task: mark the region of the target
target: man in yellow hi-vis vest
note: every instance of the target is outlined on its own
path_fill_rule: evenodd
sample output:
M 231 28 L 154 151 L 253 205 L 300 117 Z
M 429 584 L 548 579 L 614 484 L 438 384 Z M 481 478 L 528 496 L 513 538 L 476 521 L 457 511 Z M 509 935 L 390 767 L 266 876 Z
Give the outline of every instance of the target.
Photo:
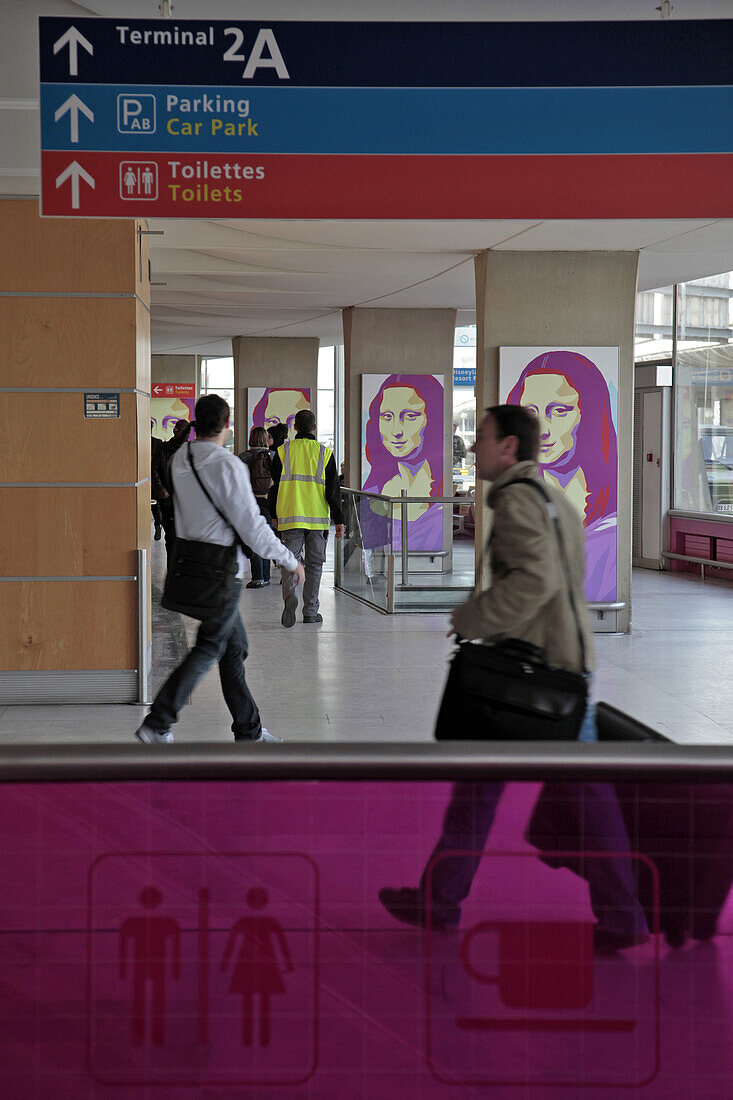
M 303 593 L 303 623 L 321 623 L 323 619 L 319 611 L 319 590 L 330 524 L 334 522 L 336 539 L 343 538 L 344 527 L 338 474 L 333 452 L 315 439 L 316 420 L 311 410 L 300 410 L 294 418 L 295 438 L 286 442 L 279 448 L 273 461 L 271 472 L 273 483 L 268 500 L 271 514 L 276 517 L 278 536 L 298 560 L 304 562 L 305 574 Z M 283 573 L 283 596 L 285 604 L 281 620 L 283 626 L 292 627 L 295 622 L 297 606 L 297 584 L 291 584 L 290 574 Z

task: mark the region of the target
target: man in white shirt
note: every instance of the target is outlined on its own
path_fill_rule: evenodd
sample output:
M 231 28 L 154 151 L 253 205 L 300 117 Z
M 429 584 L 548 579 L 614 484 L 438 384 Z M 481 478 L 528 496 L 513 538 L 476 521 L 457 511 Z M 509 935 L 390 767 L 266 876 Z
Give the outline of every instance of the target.
M 230 409 L 227 402 L 216 394 L 201 397 L 195 407 L 197 441 L 179 448 L 170 466 L 177 533 L 182 539 L 231 546 L 236 536 L 260 556 L 274 560 L 288 573 L 296 574 L 298 584 L 304 579 L 304 568 L 277 537 L 264 520 L 253 494 L 246 466 L 223 446 L 229 434 Z M 225 606 L 213 617 L 201 622 L 194 647 L 157 693 L 148 716 L 136 732 L 137 739 L 148 744 L 173 742 L 172 728 L 185 701 L 213 663 L 218 662 L 223 693 L 233 719 L 232 727 L 235 741 L 281 741 L 263 728 L 258 709 L 245 680 L 244 663 L 248 650 L 246 633 L 238 610 L 245 559 L 242 549 L 237 548 L 238 576 Z M 206 491 L 202 489 L 191 466 L 191 458 Z M 216 508 L 227 518 L 228 524 L 218 514 Z M 207 491 L 216 507 L 207 499 Z

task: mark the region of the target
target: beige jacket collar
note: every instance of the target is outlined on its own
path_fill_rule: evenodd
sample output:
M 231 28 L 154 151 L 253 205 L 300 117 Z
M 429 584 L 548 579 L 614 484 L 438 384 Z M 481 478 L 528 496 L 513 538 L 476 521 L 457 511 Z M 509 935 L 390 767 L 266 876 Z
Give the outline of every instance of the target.
M 541 480 L 538 469 L 537 463 L 532 461 L 522 461 L 512 466 L 497 477 L 491 484 L 487 496 L 488 504 L 493 507 L 494 498 L 496 493 L 510 483 L 519 479 L 530 477 Z

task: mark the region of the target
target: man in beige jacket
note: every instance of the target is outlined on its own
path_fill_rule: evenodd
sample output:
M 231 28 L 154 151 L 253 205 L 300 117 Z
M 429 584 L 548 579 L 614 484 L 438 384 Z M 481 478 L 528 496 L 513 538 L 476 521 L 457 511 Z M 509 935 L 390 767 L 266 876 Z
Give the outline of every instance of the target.
M 474 447 L 478 478 L 492 483 L 487 498 L 494 515 L 487 548 L 492 577 L 490 586 L 460 606 L 452 614 L 452 633 L 467 639 L 495 640 L 502 636 L 516 638 L 544 648 L 549 664 L 575 672 L 588 672 L 592 667 L 592 639 L 585 610 L 584 584 L 585 574 L 584 536 L 580 515 L 564 494 L 542 481 L 536 464 L 540 445 L 538 419 L 522 406 L 497 406 L 485 414 Z M 568 573 L 566 577 L 554 524 L 546 503 L 537 491 L 519 479 L 537 480 L 552 501 L 559 523 Z M 582 631 L 582 654 L 577 622 L 567 593 L 571 588 Z M 580 740 L 596 740 L 589 732 Z
M 478 478 L 492 483 L 487 499 L 494 512 L 487 548 L 492 577 L 491 585 L 453 611 L 450 633 L 464 639 L 491 642 L 503 637 L 517 638 L 544 648 L 549 663 L 571 671 L 589 673 L 592 662 L 592 644 L 584 596 L 585 557 L 581 517 L 560 492 L 542 483 L 537 466 L 540 445 L 539 423 L 533 413 L 523 407 L 506 405 L 487 408 L 474 447 Z M 391 915 L 404 923 L 446 931 L 458 928 L 462 903 L 469 893 L 504 785 L 498 782 L 455 782 L 440 838 L 426 866 L 419 888 L 382 888 L 379 899 Z M 598 921 L 593 933 L 596 950 L 606 952 L 643 942 L 648 936 L 645 917 L 636 897 L 630 859 L 611 855 L 587 861 L 591 904 Z M 625 852 L 630 846 L 613 788 L 608 784 L 586 784 L 567 788 L 567 798 L 581 798 L 585 805 L 585 844 L 588 851 Z M 588 704 L 578 740 L 597 741 L 594 707 Z M 550 499 L 550 508 L 535 489 L 519 480 L 529 478 L 541 483 Z M 558 517 L 564 554 L 560 552 L 552 512 Z M 574 614 L 568 589 L 572 592 L 579 619 Z

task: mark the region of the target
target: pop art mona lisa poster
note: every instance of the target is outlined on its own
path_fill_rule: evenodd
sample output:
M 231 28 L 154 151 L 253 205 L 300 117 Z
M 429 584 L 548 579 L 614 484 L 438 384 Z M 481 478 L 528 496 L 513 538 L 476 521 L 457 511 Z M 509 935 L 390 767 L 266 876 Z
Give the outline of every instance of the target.
M 401 374 L 377 375 L 363 374 L 362 379 L 362 490 L 399 498 L 403 489 L 412 497 L 440 497 L 443 492 L 444 448 L 444 384 L 442 375 L 423 375 Z M 423 502 L 409 505 L 407 509 L 407 542 L 409 550 L 441 552 L 443 545 L 443 518 L 441 506 Z M 401 507 L 394 506 L 390 517 L 388 507 L 373 501 L 363 508 L 362 523 L 365 549 L 390 544 L 396 551 L 402 546 Z
M 540 419 L 540 444 L 539 467 L 545 482 L 564 491 L 583 519 L 586 541 L 586 598 L 592 602 L 612 602 L 616 601 L 618 460 L 617 455 L 618 394 L 618 347 L 505 347 L 500 349 L 499 401 L 531 407 Z

